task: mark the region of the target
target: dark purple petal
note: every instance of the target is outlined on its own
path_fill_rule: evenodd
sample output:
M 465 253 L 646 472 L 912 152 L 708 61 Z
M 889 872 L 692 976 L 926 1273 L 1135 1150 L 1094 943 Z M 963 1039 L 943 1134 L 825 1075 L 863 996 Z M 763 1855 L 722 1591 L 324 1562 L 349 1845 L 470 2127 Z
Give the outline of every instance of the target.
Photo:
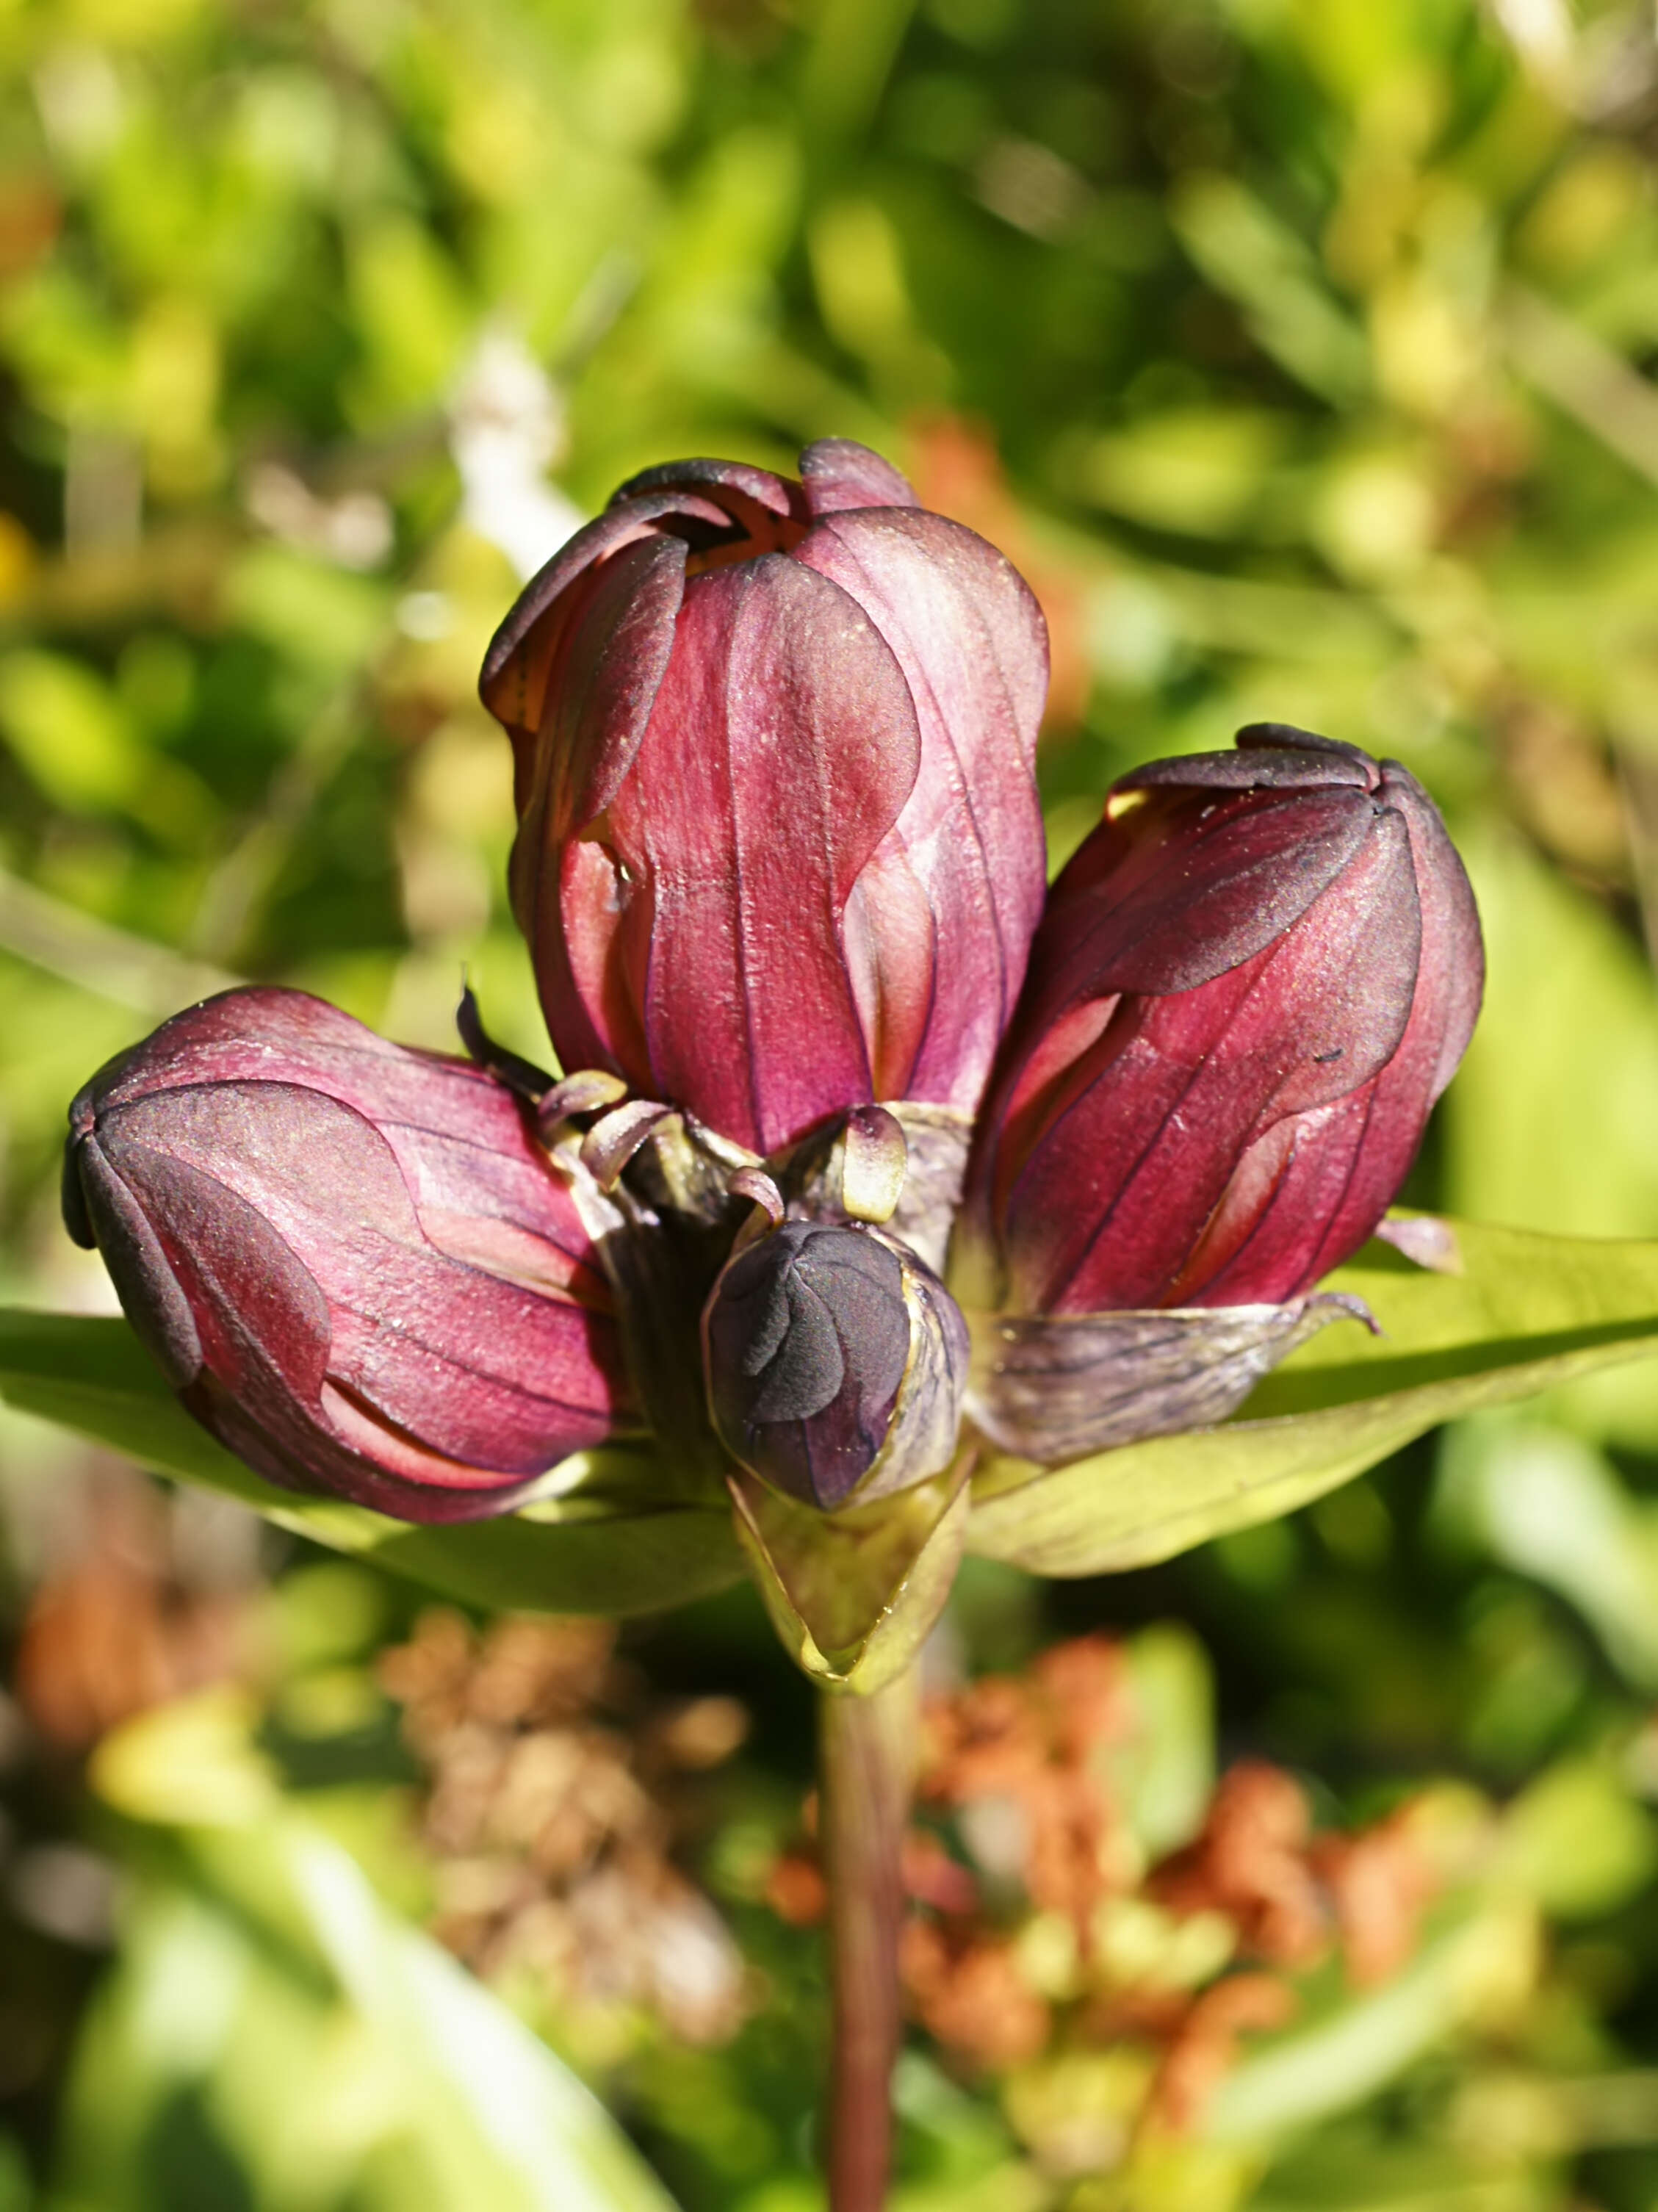
M 707 492 L 716 498 L 722 490 L 739 494 L 779 517 L 805 520 L 800 488 L 771 472 L 747 464 L 705 459 L 695 459 L 656 465 L 625 481 L 611 495 L 607 513 L 641 501 L 683 491 Z
M 1301 1296 L 1370 1235 L 1408 1170 L 1430 1109 L 1465 1048 L 1477 1009 L 1483 961 L 1467 880 L 1430 802 L 1403 769 L 1274 726 L 1259 726 L 1242 754 L 1157 763 L 1118 785 L 1103 823 L 1055 884 L 1017 1025 L 1007 1043 L 969 1179 L 972 1237 L 998 1255 L 1017 1310 L 1066 1313 L 1282 1303 Z
M 835 586 L 793 560 L 778 556 L 700 576 L 688 586 L 674 653 L 632 777 L 609 811 L 607 851 L 587 846 L 596 880 L 582 898 L 598 903 L 597 866 L 609 867 L 608 896 L 619 915 L 620 960 L 641 1007 L 647 1065 L 635 1079 L 650 1097 L 670 1099 L 732 1139 L 765 1154 L 833 1111 L 872 1096 L 868 1052 L 842 950 L 841 916 L 856 879 L 898 816 L 914 781 L 921 750 L 908 692 L 891 652 L 859 608 Z
M 890 1249 L 858 1230 L 792 1221 L 750 1248 L 729 1265 L 709 1304 L 704 1334 L 711 1407 L 717 1430 L 742 1463 L 789 1494 L 828 1510 L 840 1504 L 865 1476 L 884 1446 L 910 1352 L 910 1322 L 900 1261 Z
M 530 589 L 485 665 L 484 699 L 513 736 L 519 831 L 513 861 L 513 908 L 531 941 L 547 1021 L 565 1068 L 604 1067 L 750 1147 L 789 1141 L 811 1121 L 882 1097 L 974 1110 L 1020 984 L 1042 896 L 1044 858 L 1032 763 L 1047 678 L 1046 632 L 1034 599 L 1005 560 L 971 533 L 916 508 L 911 487 L 878 456 L 846 440 L 808 447 L 799 485 L 732 462 L 673 462 L 629 480 L 604 519 Z
M 904 476 L 878 454 L 850 439 L 822 439 L 807 447 L 800 456 L 800 473 L 811 515 L 816 518 L 837 511 L 876 507 L 916 508 L 919 505 L 914 491 Z
M 1346 741 L 1335 739 L 1288 724 L 1264 721 L 1242 726 L 1235 734 L 1234 745 L 1242 753 L 1280 753 L 1286 750 L 1325 757 L 1331 764 L 1346 763 L 1349 772 L 1357 769 L 1373 789 L 1377 781 L 1377 763 L 1360 748 Z M 1227 755 L 1212 757 L 1224 760 Z
M 794 556 L 841 586 L 866 613 L 896 655 L 915 707 L 922 756 L 913 790 L 865 886 L 859 921 L 869 941 L 890 945 L 883 975 L 878 1093 L 976 1109 L 999 1040 L 1017 1000 L 1044 893 L 1044 845 L 1033 764 L 1047 683 L 1047 630 L 1033 597 L 1008 562 L 971 532 L 926 512 L 891 508 L 833 516 L 816 526 Z
M 1114 792 L 1169 787 L 1195 790 L 1294 789 L 1345 784 L 1374 791 L 1380 779 L 1377 763 L 1357 747 L 1296 729 L 1292 726 L 1262 723 L 1249 726 L 1237 733 L 1235 752 L 1181 756 L 1145 764 L 1119 779 Z
M 70 1145 L 87 1215 L 128 1311 L 191 1409 L 262 1472 L 301 1487 L 328 1489 L 414 1519 L 446 1519 L 505 1508 L 548 1467 L 613 1431 L 627 1405 L 608 1287 L 569 1193 L 532 1142 L 521 1102 L 486 1070 L 392 1047 L 335 1010 L 297 993 L 247 989 L 191 1008 L 93 1080 L 74 1107 Z
M 1193 988 L 1252 957 L 1299 919 L 1351 861 L 1372 830 L 1378 808 L 1365 792 L 1338 787 L 1298 793 L 1288 799 L 1252 793 L 1222 799 L 1193 822 L 1187 806 L 1147 801 L 1125 817 L 1108 819 L 1086 841 L 1053 887 L 1048 911 L 1060 919 L 1048 940 L 1054 949 L 1032 982 L 1037 993 L 1062 1005 L 1106 988 L 1158 994 Z
M 495 635 L 483 665 L 479 684 L 483 702 L 508 728 L 533 730 L 541 720 L 545 660 L 531 637 L 576 580 L 633 542 L 659 537 L 663 520 L 687 517 L 714 531 L 728 526 L 730 517 L 711 500 L 664 495 L 623 507 L 612 507 L 572 537 L 529 581 Z
M 716 1431 L 734 1459 L 779 1490 L 825 1512 L 910 1485 L 938 1473 L 954 1456 L 970 1351 L 964 1320 L 943 1286 L 902 1245 L 862 1226 L 791 1219 L 739 1253 L 722 1272 L 704 1310 L 701 1338 L 709 1406 Z

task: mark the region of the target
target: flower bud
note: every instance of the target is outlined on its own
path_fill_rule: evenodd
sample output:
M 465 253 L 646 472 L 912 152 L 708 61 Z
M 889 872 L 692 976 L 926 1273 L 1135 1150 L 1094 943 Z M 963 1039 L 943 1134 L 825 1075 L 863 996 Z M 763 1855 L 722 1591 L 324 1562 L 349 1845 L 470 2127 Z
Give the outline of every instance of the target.
M 73 1102 L 64 1182 L 64 1216 L 77 1241 L 100 1248 L 129 1317 L 188 1409 L 234 1452 L 270 1480 L 296 1489 L 337 1493 L 404 1519 L 436 1522 L 508 1510 L 549 1468 L 611 1433 L 627 1408 L 622 1359 L 608 1286 L 570 1194 L 529 1133 L 525 1109 L 495 1075 L 465 1062 L 398 1048 L 325 1003 L 293 990 L 249 988 L 228 992 L 183 1012 L 100 1072 Z
M 1240 732 L 1237 751 L 1151 763 L 1118 781 L 1104 817 L 1053 887 L 1017 1023 L 1001 1060 L 971 1175 L 973 1235 L 995 1255 L 1013 1311 L 1063 1313 L 1284 1302 L 1298 1296 L 1354 1251 L 1375 1229 L 1409 1170 L 1430 1110 L 1459 1063 L 1478 1012 L 1484 965 L 1477 913 L 1464 869 L 1430 799 L 1403 767 L 1281 725 Z
M 734 1457 L 778 1490 L 826 1510 L 885 1494 L 938 1472 L 954 1455 L 969 1352 L 966 1323 L 941 1284 L 898 1242 L 865 1227 L 792 1220 L 738 1252 L 724 1270 L 704 1310 L 703 1340 L 710 1408 L 718 1435 Z
M 532 582 L 501 627 L 484 665 L 482 696 L 513 738 L 519 831 L 511 868 L 514 908 L 531 945 L 544 1014 L 565 1066 L 608 1068 L 758 1154 L 769 1154 L 829 1115 L 872 1100 L 916 1100 L 974 1112 L 1018 991 L 1043 895 L 1043 847 L 1032 763 L 1047 677 L 1046 628 L 1031 594 L 1005 559 L 967 529 L 918 508 L 907 482 L 876 455 L 842 440 L 808 447 L 798 483 L 738 464 L 687 460 L 635 477 Z

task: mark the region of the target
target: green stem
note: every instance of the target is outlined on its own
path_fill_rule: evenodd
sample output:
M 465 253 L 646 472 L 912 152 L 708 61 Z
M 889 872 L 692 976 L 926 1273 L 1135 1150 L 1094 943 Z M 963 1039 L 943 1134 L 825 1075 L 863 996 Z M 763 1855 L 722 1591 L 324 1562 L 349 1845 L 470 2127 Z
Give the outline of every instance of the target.
M 829 1936 L 833 2042 L 825 2152 L 830 2212 L 880 2212 L 885 2201 L 891 2154 L 890 2076 L 902 2035 L 897 1955 L 903 1907 L 901 1856 L 913 1785 L 919 1686 L 914 1667 L 871 1695 L 823 1693 L 820 1702 L 820 1833 L 829 1888 Z

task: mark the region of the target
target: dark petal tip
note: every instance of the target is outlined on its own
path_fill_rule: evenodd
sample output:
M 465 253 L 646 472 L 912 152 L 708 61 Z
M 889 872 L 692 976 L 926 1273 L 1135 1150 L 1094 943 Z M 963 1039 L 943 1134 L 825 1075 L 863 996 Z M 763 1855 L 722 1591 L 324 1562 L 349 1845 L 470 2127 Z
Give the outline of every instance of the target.
M 82 1183 L 79 1160 L 79 1139 L 72 1135 L 64 1147 L 61 1186 L 61 1208 L 65 1228 L 72 1241 L 84 1249 L 96 1249 L 96 1239 Z
M 456 1015 L 457 1030 L 471 1060 L 491 1073 L 531 1104 L 538 1103 L 553 1087 L 554 1078 L 492 1038 L 485 1030 L 477 997 L 469 984 L 465 984 Z
M 1242 726 L 1235 733 L 1235 744 L 1239 750 L 1284 749 L 1318 752 L 1343 757 L 1372 765 L 1370 756 L 1349 743 L 1312 732 L 1296 726 L 1263 720 Z

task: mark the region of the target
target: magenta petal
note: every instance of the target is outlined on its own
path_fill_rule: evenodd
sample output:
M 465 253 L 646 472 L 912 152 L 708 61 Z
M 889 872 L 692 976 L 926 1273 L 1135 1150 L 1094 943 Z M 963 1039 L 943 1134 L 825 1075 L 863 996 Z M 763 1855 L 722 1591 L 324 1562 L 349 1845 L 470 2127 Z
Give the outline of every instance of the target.
M 611 495 L 608 510 L 612 512 L 647 497 L 687 491 L 693 494 L 706 489 L 715 495 L 722 488 L 746 496 L 778 517 L 805 520 L 799 488 L 771 472 L 747 464 L 706 459 L 692 459 L 654 465 L 626 480 Z
M 275 986 L 228 991 L 173 1018 L 142 1045 L 111 1063 L 75 1102 L 73 1128 L 82 1138 L 120 1105 L 188 1087 L 233 1084 L 293 1084 L 353 1108 L 390 1144 L 423 1215 L 498 1220 L 536 1238 L 544 1254 L 539 1273 L 576 1284 L 591 1304 L 609 1301 L 604 1279 L 568 1188 L 553 1175 L 527 1135 L 521 1106 L 504 1085 L 470 1061 L 414 1052 L 392 1043 L 324 1000 Z
M 1322 1218 L 1324 1234 L 1303 1255 L 1299 1269 L 1274 1269 L 1273 1279 L 1289 1284 L 1283 1295 L 1293 1296 L 1348 1259 L 1376 1229 L 1410 1170 L 1433 1105 L 1454 1075 L 1472 1034 L 1483 989 L 1484 953 L 1477 909 L 1466 872 L 1432 804 L 1408 773 L 1390 761 L 1383 764 L 1382 790 L 1407 824 L 1420 905 L 1421 945 L 1418 983 L 1408 1025 L 1395 1053 L 1369 1088 L 1363 1114 L 1356 1120 L 1352 1159 L 1339 1187 L 1327 1185 L 1315 1213 L 1303 1212 L 1303 1218 Z
M 966 529 L 919 510 L 889 508 L 833 516 L 816 525 L 795 557 L 842 588 L 868 615 L 895 653 L 913 700 L 921 739 L 920 773 L 893 830 L 891 860 L 926 899 L 934 942 L 942 949 L 921 1023 L 897 1066 L 889 1055 L 878 1094 L 975 1108 L 1021 984 L 1044 892 L 1044 845 L 1033 764 L 1047 683 L 1047 629 L 1032 595 L 1005 559 Z
M 527 584 L 493 637 L 481 672 L 480 691 L 485 706 L 512 730 L 534 730 L 541 720 L 545 669 L 534 654 L 523 650 L 566 592 L 580 577 L 633 542 L 664 534 L 658 526 L 665 520 L 690 520 L 714 531 L 729 526 L 726 511 L 710 499 L 665 495 L 622 508 L 612 507 L 574 534 Z
M 241 1342 L 256 1342 L 293 1391 L 314 1395 L 325 1376 L 352 1391 L 437 1455 L 524 1477 L 547 1466 L 550 1433 L 561 1443 L 572 1425 L 596 1442 L 608 1424 L 594 1418 L 595 1377 L 581 1310 L 452 1261 L 429 1243 L 392 1146 L 362 1116 L 333 1099 L 293 1085 L 229 1084 L 164 1094 L 125 1109 L 108 1148 L 112 1164 L 165 1226 L 177 1267 L 192 1267 L 210 1284 L 213 1316 Z M 159 1179 L 127 1164 L 132 1148 L 160 1164 Z
M 1344 784 L 1374 791 L 1381 780 L 1377 764 L 1360 749 L 1283 725 L 1262 723 L 1249 726 L 1237 733 L 1235 752 L 1187 755 L 1147 763 L 1117 780 L 1114 792 L 1169 787 L 1187 790 L 1294 789 Z
M 513 730 L 516 800 L 520 821 L 509 870 L 514 913 L 533 951 L 555 1045 L 566 1068 L 624 1064 L 628 1041 L 573 985 L 561 861 L 563 851 L 611 801 L 634 763 L 673 649 L 676 619 L 684 590 L 686 548 L 677 538 L 656 537 L 629 544 L 570 590 L 553 617 L 559 626 L 541 695 L 540 719 L 532 731 Z
M 401 1521 L 426 1525 L 453 1524 L 510 1512 L 531 1487 L 520 1478 L 473 1470 L 470 1480 L 456 1480 L 454 1468 L 434 1470 L 410 1442 L 370 1416 L 361 1418 L 351 1443 L 341 1441 L 334 1428 L 298 1429 L 290 1443 L 282 1428 L 262 1417 L 252 1395 L 234 1398 L 210 1370 L 180 1396 L 186 1409 L 229 1450 L 271 1483 L 304 1493 L 335 1495 Z M 343 1400 L 324 1385 L 337 1427 L 351 1422 Z
M 416 1519 L 445 1519 L 504 1508 L 548 1467 L 614 1431 L 628 1406 L 607 1283 L 568 1190 L 537 1149 L 514 1094 L 484 1069 L 391 1046 L 337 1011 L 297 993 L 247 989 L 191 1008 L 93 1080 L 73 1109 L 70 1158 L 83 1209 L 127 1309 L 190 1409 L 263 1473 L 301 1488 L 329 1490 Z
M 849 439 L 833 438 L 817 441 L 801 453 L 799 467 L 811 514 L 815 519 L 838 511 L 872 507 L 917 508 L 919 502 L 907 478 L 880 455 Z
M 1371 1233 L 1407 1172 L 1430 1111 L 1467 1046 L 1484 973 L 1477 915 L 1465 872 L 1425 793 L 1400 766 L 1280 725 L 1258 725 L 1240 734 L 1240 753 L 1156 763 L 1118 783 L 1102 824 L 1056 883 L 969 1174 L 970 1234 L 997 1259 L 1019 1310 L 1078 1314 L 1169 1306 L 1282 1305 L 1299 1297 Z
M 1419 1010 L 1435 1033 L 1438 1048 L 1431 1069 L 1432 1097 L 1436 1099 L 1448 1085 L 1470 1042 L 1483 997 L 1485 959 L 1478 909 L 1467 872 L 1438 812 L 1419 783 L 1397 761 L 1383 761 L 1382 793 L 1401 812 L 1408 828 L 1422 902 L 1424 1003 Z
M 1190 1270 L 1253 1141 L 1287 1118 L 1330 1105 L 1376 1078 L 1398 1050 L 1410 1016 L 1422 940 L 1415 881 L 1403 817 L 1390 809 L 1373 817 L 1373 832 L 1351 865 L 1294 925 L 1251 959 L 1195 989 L 1126 1000 L 1066 1085 L 1065 1103 L 1045 1124 L 1010 1188 L 1007 1253 L 1022 1308 L 1080 1311 L 1197 1302 Z M 1319 1238 L 1325 1218 L 1301 1216 L 1301 1259 Z M 1248 1194 L 1257 1211 L 1269 1192 Z
M 331 1325 L 329 1299 L 293 1244 L 236 1184 L 239 1158 L 215 1159 L 214 1139 L 223 1133 L 223 1109 L 210 1091 L 178 1091 L 158 1101 L 143 1101 L 111 1116 L 99 1148 L 149 1220 L 196 1318 L 204 1361 L 234 1387 L 244 1382 L 254 1356 L 289 1398 L 314 1399 L 326 1372 Z M 283 1087 L 268 1087 L 252 1099 L 255 1112 L 266 1098 L 277 1115 L 298 1096 Z M 228 1107 L 234 1121 L 244 1120 L 250 1100 L 233 1085 Z M 191 1129 L 198 1142 L 179 1148 L 179 1128 Z M 335 1162 L 318 1162 L 322 1177 Z
M 1181 1298 L 1192 1306 L 1284 1303 L 1313 1283 L 1363 1241 L 1391 1199 L 1412 1156 L 1424 1115 L 1412 1116 L 1408 1129 L 1392 1121 L 1382 1091 L 1385 1073 L 1341 1099 L 1276 1123 L 1244 1152 L 1182 1282 Z M 1366 1209 L 1374 1196 L 1376 1211 L 1349 1242 L 1341 1226 L 1355 1208 Z M 1367 1180 L 1359 1172 L 1368 1146 L 1371 1174 Z
M 647 933 L 642 998 L 653 1095 L 683 1104 L 726 1135 L 764 1154 L 828 1114 L 871 1095 L 868 1054 L 842 952 L 841 916 L 857 877 L 896 818 L 914 783 L 921 751 L 909 696 L 892 653 L 867 618 L 841 591 L 791 559 L 777 555 L 700 576 L 687 589 L 674 654 L 632 777 L 609 812 L 613 846 L 635 887 L 634 914 Z
M 672 650 L 674 625 L 684 590 L 686 549 L 679 539 L 667 537 L 632 544 L 599 568 L 573 621 L 550 706 L 537 734 L 546 758 L 531 775 L 544 789 L 552 835 L 564 838 L 586 826 L 609 804 L 631 767 Z
M 1133 818 L 1123 828 L 1108 819 L 1086 841 L 1053 887 L 1048 910 L 1056 921 L 1049 938 L 1064 959 L 1044 963 L 1032 985 L 1057 1005 L 1102 988 L 1157 994 L 1193 988 L 1251 957 L 1298 920 L 1353 860 L 1374 828 L 1377 808 L 1366 793 L 1339 787 L 1298 793 L 1288 802 L 1261 793 L 1224 797 L 1194 824 L 1180 811 L 1168 813 L 1168 833 L 1160 838 Z
M 73 1146 L 66 1153 L 66 1191 L 72 1183 L 77 1209 L 76 1241 L 89 1249 L 100 1249 L 123 1306 L 145 1346 L 175 1391 L 190 1384 L 202 1370 L 203 1347 L 190 1301 L 180 1286 L 161 1242 L 132 1191 L 96 1145 Z
M 798 484 L 731 462 L 674 462 L 634 477 L 564 564 L 550 568 L 506 626 L 486 667 L 485 701 L 513 734 L 517 765 L 513 907 L 531 942 L 541 1000 L 563 1066 L 603 1067 L 747 1145 L 784 1141 L 809 1121 L 884 1097 L 974 1110 L 1023 974 L 1045 872 L 1032 761 L 1046 684 L 1046 632 L 1034 600 L 1006 562 L 971 533 L 916 508 L 911 487 L 878 456 L 845 440 L 809 447 Z

